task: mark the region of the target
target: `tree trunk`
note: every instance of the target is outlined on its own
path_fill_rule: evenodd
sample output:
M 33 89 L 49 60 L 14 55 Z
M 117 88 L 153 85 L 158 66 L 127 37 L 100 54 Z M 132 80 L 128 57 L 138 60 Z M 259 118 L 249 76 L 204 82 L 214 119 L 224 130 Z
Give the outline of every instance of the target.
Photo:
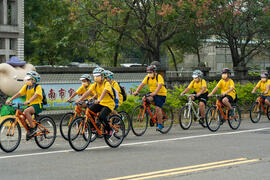
M 167 46 L 167 47 L 169 51 L 172 56 L 172 57 L 174 64 L 175 70 L 177 73 L 177 78 L 178 76 L 178 71 L 175 57 L 173 52 L 169 46 Z
M 201 61 L 200 56 L 200 52 L 198 47 L 196 47 L 196 51 L 198 62 L 198 67 L 200 65 Z

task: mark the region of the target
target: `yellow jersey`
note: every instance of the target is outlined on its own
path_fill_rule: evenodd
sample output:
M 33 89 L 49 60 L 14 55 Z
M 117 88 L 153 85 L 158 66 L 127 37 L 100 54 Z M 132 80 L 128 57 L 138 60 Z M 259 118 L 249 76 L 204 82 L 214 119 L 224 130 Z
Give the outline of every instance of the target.
M 99 99 L 103 91 L 106 90 L 109 92 L 107 93 L 106 93 L 104 97 L 99 104 L 103 106 L 105 106 L 109 108 L 113 111 L 115 107 L 114 97 L 115 99 L 113 92 L 112 87 L 108 81 L 106 80 L 105 79 L 101 86 L 100 87 L 99 83 L 96 83 L 96 82 L 91 85 L 90 90 L 92 93 L 97 95 Z
M 208 92 L 206 81 L 204 79 L 200 79 L 200 81 L 198 82 L 194 80 L 189 84 L 188 89 L 194 89 L 195 92 L 198 93 L 202 90 L 203 86 L 204 87 L 206 88 L 204 92 L 202 94 L 206 93 L 207 92 Z
M 230 95 L 234 100 L 236 96 L 236 93 L 234 83 L 232 79 L 230 79 L 227 81 L 226 81 L 222 79 L 218 82 L 217 87 L 221 89 L 221 93 L 224 93 L 228 91 L 229 89 L 234 88 L 231 92 L 227 93 L 227 95 Z
M 119 84 L 115 81 L 113 80 L 111 85 L 112 85 L 113 88 L 118 91 L 119 97 L 119 107 L 123 102 L 123 95 L 121 94 L 121 90 Z
M 155 77 L 154 78 L 150 78 L 149 75 L 146 76 L 142 82 L 144 84 L 148 84 L 149 86 L 149 90 L 150 88 L 151 93 L 155 92 L 155 91 L 160 83 L 161 85 L 162 83 L 162 86 L 158 93 L 157 94 L 157 95 L 166 96 L 167 96 L 167 89 L 165 87 L 164 81 L 163 77 L 159 74 L 155 74 Z
M 270 80 L 268 80 L 265 82 L 264 82 L 260 80 L 257 84 L 256 86 L 259 90 L 260 88 L 260 92 L 263 93 L 266 91 L 267 87 L 267 84 L 269 87 L 270 83 Z M 264 94 L 264 96 L 270 96 L 270 89 L 267 94 Z
M 91 84 L 87 87 L 86 88 L 83 84 L 76 92 L 78 95 L 82 95 L 90 89 L 91 85 Z M 91 95 L 90 95 L 86 98 L 89 99 L 91 98 Z
M 38 94 L 37 98 L 31 102 L 30 103 L 29 105 L 37 104 L 41 105 L 39 106 L 41 107 L 43 96 L 42 92 L 42 88 L 41 85 L 37 85 L 36 90 L 35 89 L 35 85 L 30 88 L 29 86 L 25 85 L 24 85 L 19 92 L 21 96 L 26 96 L 26 101 L 28 101 L 33 97 L 35 93 Z

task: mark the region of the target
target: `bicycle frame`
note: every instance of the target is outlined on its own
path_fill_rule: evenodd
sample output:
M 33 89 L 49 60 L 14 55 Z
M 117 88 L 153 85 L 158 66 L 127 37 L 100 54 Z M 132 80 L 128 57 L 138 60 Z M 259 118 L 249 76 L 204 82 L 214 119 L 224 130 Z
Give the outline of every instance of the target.
M 222 108 L 223 107 L 225 107 L 219 99 L 216 101 L 216 106 L 217 106 L 215 115 L 215 119 L 216 117 L 217 119 L 218 111 L 220 112 L 222 117 L 226 120 L 228 120 L 228 115 L 229 109 L 230 108 L 226 107 L 226 112 L 225 114 Z
M 29 129 L 27 124 L 25 115 L 18 109 L 17 108 L 15 115 L 16 118 L 15 119 L 14 126 L 12 122 L 7 132 L 8 133 L 7 135 L 9 134 L 12 127 L 13 125 L 13 128 L 11 136 L 14 135 L 15 127 L 18 122 L 20 122 L 23 126 L 27 132 L 28 133 L 29 133 Z M 33 123 L 38 125 L 38 129 L 44 128 L 46 131 L 45 133 L 48 134 L 50 133 L 48 129 L 43 126 L 43 125 L 39 123 L 34 119 Z M 40 136 L 45 134 L 43 133 L 45 132 L 40 131 L 42 132 L 38 132 L 33 136 Z M 20 117 L 23 116 L 24 118 L 24 119 Z
M 193 110 L 194 114 L 198 120 L 200 118 L 199 113 L 200 113 L 199 109 L 199 105 L 192 100 L 192 96 L 189 96 L 188 99 L 188 103 L 185 104 L 189 107 L 188 112 L 188 114 L 190 114 L 192 109 L 192 112 Z
M 83 122 L 83 129 L 82 133 L 83 135 L 86 127 L 87 121 L 90 120 L 90 121 L 94 127 L 97 131 L 99 135 L 100 136 L 105 133 L 101 132 L 103 131 L 103 126 L 101 123 L 101 128 L 98 128 L 95 121 L 96 118 L 97 120 L 98 116 L 98 115 L 90 110 L 88 107 L 85 112 L 85 120 Z M 117 128 L 120 128 L 115 125 L 112 125 L 111 121 L 109 124 L 109 125 L 115 129 L 115 132 L 119 132 L 119 129 Z M 78 133 L 77 131 L 78 134 L 80 129 L 81 129 L 82 123 L 81 123 L 78 129 Z M 93 115 L 95 118 L 94 120 L 91 115 Z
M 264 101 L 262 97 L 259 97 L 257 109 L 255 110 L 259 111 L 259 109 L 260 105 L 263 111 L 265 115 L 266 113 L 267 115 L 267 110 L 266 109 L 268 108 L 265 108 L 263 102 L 264 104 Z
M 82 115 L 82 113 L 86 113 L 86 111 L 81 108 L 77 105 L 76 104 L 74 111 L 74 116 L 71 116 L 68 124 L 69 127 L 71 123 L 73 119 L 75 119 L 77 116 L 81 117 Z

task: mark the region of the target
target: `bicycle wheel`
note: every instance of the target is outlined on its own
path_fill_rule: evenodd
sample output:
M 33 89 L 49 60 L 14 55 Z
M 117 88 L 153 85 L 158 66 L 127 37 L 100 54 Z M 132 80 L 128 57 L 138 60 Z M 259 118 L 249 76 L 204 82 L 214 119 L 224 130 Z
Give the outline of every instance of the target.
M 117 113 L 120 114 L 121 117 L 124 122 L 125 126 L 125 138 L 127 136 L 129 132 L 131 127 L 129 126 L 131 126 L 130 123 L 130 117 L 128 113 L 124 111 L 121 111 Z
M 250 120 L 254 123 L 258 123 L 260 120 L 262 112 L 262 109 L 259 103 L 258 102 L 254 102 L 251 107 L 250 110 Z
M 144 114 L 143 116 L 143 114 L 144 106 L 140 105 L 136 107 L 135 108 L 132 114 L 131 121 L 131 128 L 133 132 L 136 136 L 141 136 L 145 133 L 148 126 L 148 114 L 147 109 Z
M 269 121 L 270 119 L 270 109 L 268 105 L 267 107 L 267 117 Z
M 234 106 L 236 105 L 232 106 L 234 113 L 234 117 L 230 117 L 229 120 L 229 126 L 232 128 L 230 129 L 236 130 L 238 129 L 241 123 L 241 113 L 239 108 L 237 107 L 239 106 Z
M 91 142 L 91 138 L 92 134 L 91 129 L 89 124 L 87 121 L 86 123 L 88 123 L 87 125 L 85 124 L 85 118 L 81 117 L 79 117 L 72 121 L 71 125 L 69 127 L 68 133 L 68 137 L 69 143 L 72 148 L 77 151 L 81 151 L 87 148 L 90 142 Z
M 172 127 L 174 119 L 173 114 L 172 108 L 168 105 L 166 104 L 164 104 L 162 108 L 162 115 L 163 113 L 162 121 L 163 129 L 159 131 L 163 134 L 165 134 L 169 132 Z
M 117 115 L 113 115 L 109 117 L 109 121 L 113 130 L 113 134 L 111 136 L 109 135 L 104 135 L 104 138 L 107 145 L 113 148 L 115 148 L 119 146 L 122 142 L 125 136 L 125 126 L 124 122 L 121 118 L 121 117 Z
M 61 118 L 59 126 L 60 132 L 62 136 L 65 140 L 68 140 L 68 128 L 74 118 L 74 113 L 72 112 L 68 113 L 67 113 Z
M 204 121 L 199 120 L 199 124 L 204 128 L 208 127 L 207 126 L 206 123 L 206 119 L 205 121 L 206 117 L 205 116 L 204 118 Z M 208 112 L 207 111 L 209 108 L 208 104 L 207 106 L 206 104 L 205 109 L 206 111 L 205 112 Z M 205 115 L 206 116 L 206 113 L 205 114 Z
M 8 153 L 13 151 L 19 146 L 21 139 L 21 129 L 18 122 L 15 126 L 15 119 L 13 118 L 7 118 L 1 123 L 0 128 L 0 148 L 4 151 Z
M 47 148 L 51 147 L 54 142 L 56 138 L 56 127 L 55 123 L 52 118 L 48 116 L 44 116 L 37 122 L 39 123 L 37 129 L 38 127 L 38 130 L 35 136 L 35 141 L 38 146 L 43 149 L 47 149 Z
M 188 107 L 190 106 L 186 105 L 182 107 L 179 114 L 179 123 L 182 129 L 186 130 L 189 129 L 192 123 L 193 118 L 192 109 Z
M 206 124 L 209 130 L 213 132 L 217 131 L 220 127 L 221 123 L 221 115 L 219 111 L 219 110 L 215 109 L 218 108 L 214 105 L 215 106 L 211 106 L 208 110 L 206 114 Z

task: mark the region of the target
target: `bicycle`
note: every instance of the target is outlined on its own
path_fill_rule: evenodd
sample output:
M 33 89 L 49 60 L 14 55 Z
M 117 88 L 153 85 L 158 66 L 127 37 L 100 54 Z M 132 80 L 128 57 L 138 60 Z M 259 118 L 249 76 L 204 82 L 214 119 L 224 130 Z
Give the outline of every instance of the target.
M 25 116 L 20 108 L 25 105 L 18 103 L 11 103 L 10 106 L 16 105 L 16 109 L 15 118 L 8 118 L 3 121 L 0 125 L 0 147 L 3 151 L 7 152 L 11 152 L 15 150 L 19 145 L 21 140 L 21 127 L 19 123 L 20 122 L 25 129 L 28 134 L 29 132 L 29 126 Z M 38 116 L 39 115 L 35 115 L 35 117 L 33 123 L 36 124 L 38 130 L 36 134 L 33 136 L 35 139 L 36 144 L 41 148 L 44 149 L 51 147 L 54 142 L 56 138 L 56 127 L 55 123 L 52 118 L 48 116 L 44 116 L 37 120 L 35 120 Z
M 199 105 L 192 100 L 193 99 L 191 98 L 196 96 L 194 94 L 186 95 L 186 94 L 184 95 L 188 97 L 188 102 L 182 107 L 179 113 L 179 123 L 182 128 L 182 129 L 186 130 L 190 128 L 192 124 L 193 120 L 196 121 L 198 120 L 200 125 L 205 128 L 207 127 L 205 121 L 202 122 L 200 112 Z M 206 108 L 208 107 L 206 104 Z
M 124 139 L 125 131 L 125 126 L 123 121 L 120 116 L 116 115 L 112 115 L 108 117 L 109 124 L 113 131 L 112 135 L 109 135 L 107 131 L 105 131 L 104 125 L 98 121 L 96 124 L 96 119 L 98 119 L 98 115 L 97 114 L 93 112 L 87 107 L 86 109 L 85 116 L 83 117 L 78 117 L 72 121 L 69 127 L 68 132 L 68 137 L 69 143 L 72 148 L 77 151 L 81 151 L 87 148 L 91 141 L 92 133 L 93 131 L 100 136 L 102 136 L 102 134 L 107 145 L 113 148 L 117 147 L 121 144 Z
M 263 97 L 262 99 L 263 93 L 255 93 L 253 94 L 258 94 L 260 96 L 258 102 L 254 102 L 251 106 L 250 111 L 249 109 L 250 113 L 250 118 L 253 123 L 258 123 L 260 121 L 261 117 L 262 114 L 266 114 L 268 119 L 270 120 L 270 111 L 269 113 L 270 109 L 269 106 L 266 105 L 266 108 L 265 105 Z
M 156 123 L 157 126 L 157 115 L 155 111 L 151 106 L 151 104 L 154 105 L 154 102 L 151 103 L 148 99 L 145 99 L 141 105 L 136 106 L 134 110 L 133 111 L 131 119 L 131 128 L 133 132 L 136 136 L 141 136 L 146 132 L 148 125 L 149 115 L 150 119 L 149 123 L 152 128 Z M 173 113 L 172 109 L 169 105 L 165 104 L 164 104 L 162 108 L 162 115 L 163 113 L 162 123 L 164 128 L 160 131 L 160 133 L 165 134 L 169 132 L 172 127 L 173 123 Z M 144 97 L 150 97 L 150 93 L 146 93 L 148 94 L 140 94 L 137 96 Z
M 216 105 L 211 106 L 208 110 L 206 114 L 206 124 L 209 130 L 213 132 L 217 131 L 224 122 L 228 120 L 229 125 L 231 129 L 236 130 L 238 129 L 241 123 L 241 113 L 239 107 L 235 104 L 231 104 L 233 108 L 234 114 L 234 116 L 233 117 L 229 115 L 229 111 L 228 107 L 225 107 L 223 103 L 218 99 L 217 98 Z M 220 95 L 214 95 L 214 97 L 220 97 Z M 225 113 L 224 111 L 223 109 L 225 109 Z

